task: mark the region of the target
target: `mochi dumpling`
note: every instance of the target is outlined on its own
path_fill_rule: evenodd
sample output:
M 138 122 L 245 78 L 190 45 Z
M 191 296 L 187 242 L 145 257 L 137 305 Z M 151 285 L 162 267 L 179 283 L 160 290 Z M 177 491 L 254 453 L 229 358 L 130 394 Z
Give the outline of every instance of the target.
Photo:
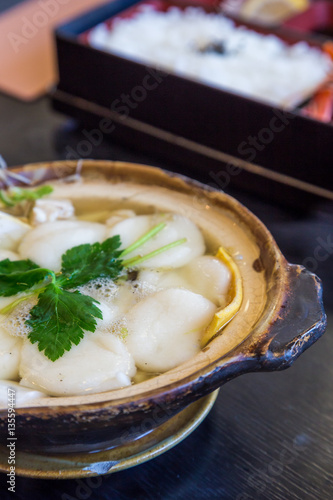
M 173 248 L 171 248 L 141 263 L 136 267 L 143 268 L 177 268 L 185 265 L 194 258 L 205 253 L 205 245 L 203 237 L 198 227 L 189 219 L 181 215 L 175 214 L 154 214 L 152 215 L 142 215 L 127 218 L 111 227 L 107 232 L 108 237 L 116 235 L 120 235 L 122 245 L 121 249 L 126 249 L 145 234 L 159 224 L 164 223 L 165 227 L 137 249 L 131 252 L 126 255 L 126 260 L 139 255 L 146 255 L 167 245 L 175 242 L 179 240 L 186 239 L 183 243 Z
M 20 407 L 32 402 L 38 399 L 47 397 L 47 394 L 30 388 L 25 387 L 18 383 L 11 380 L 0 380 L 0 408 L 8 408 L 8 403 L 12 393 L 14 396 L 15 406 Z
M 101 332 L 87 333 L 85 337 L 76 347 L 75 345 L 60 358 L 54 362 L 50 361 L 43 353 L 39 352 L 36 344 L 25 341 L 22 351 L 22 362 L 20 366 L 20 374 L 23 384 L 54 396 L 82 395 L 107 391 L 131 385 L 131 379 L 136 373 L 135 365 L 132 357 L 121 340 L 110 333 Z
M 158 291 L 170 288 L 183 288 L 190 289 L 190 285 L 187 279 L 183 277 L 182 268 L 177 268 L 173 270 L 165 270 L 156 268 L 158 269 L 144 269 L 140 270 L 137 280 L 138 286 L 142 288 L 149 287 L 153 290 Z
M 151 372 L 163 372 L 173 368 L 197 354 L 200 350 L 200 339 L 204 330 L 214 315 L 216 308 L 214 304 L 203 296 L 184 289 L 172 288 L 156 293 L 137 303 L 125 317 L 127 332 L 126 343 L 129 351 L 132 355 L 138 368 Z
M 174 270 L 166 271 L 159 269 L 144 269 L 139 272 L 138 279 L 139 285 L 143 287 L 148 285 L 155 288 L 156 291 L 175 287 L 187 289 L 195 293 L 202 295 L 219 306 L 224 305 L 230 287 L 231 279 L 231 272 L 225 264 L 215 257 L 204 255 L 191 260 L 186 266 Z
M 58 272 L 61 267 L 61 256 L 69 249 L 75 246 L 87 243 L 91 244 L 97 242 L 102 242 L 105 238 L 105 225 L 97 223 L 74 220 L 64 220 L 39 225 L 28 231 L 21 242 L 18 249 L 21 259 L 29 259 L 36 263 L 40 266 Z
M 190 289 L 195 292 L 204 296 L 219 306 L 225 304 L 225 299 L 228 293 L 231 281 L 231 273 L 228 267 L 216 257 L 205 255 L 192 260 L 189 264 L 182 269 L 182 277 L 188 280 Z
M 112 211 L 106 221 L 105 224 L 110 228 L 116 224 L 117 224 L 128 218 L 136 217 L 136 213 L 132 210 L 128 209 L 118 209 Z
M 4 212 L 0 212 L 0 250 L 8 250 L 15 251 L 19 243 L 25 234 L 30 230 L 31 226 L 25 223 L 18 218 L 8 214 Z
M 22 339 L 15 336 L 10 335 L 5 331 L 0 322 L 0 379 L 14 379 L 18 378 L 20 358 L 21 358 Z
M 22 360 L 20 366 L 21 383 L 25 386 L 37 389 L 54 396 L 82 395 L 107 391 L 131 385 L 131 378 L 136 374 L 136 368 L 132 357 L 123 343 L 120 339 L 107 331 L 118 311 L 109 308 L 104 304 L 99 304 L 99 308 L 102 310 L 103 320 L 97 320 L 97 328 L 95 332 L 85 332 L 85 336 L 78 345 L 73 345 L 70 351 L 66 351 L 63 356 L 53 362 L 38 350 L 37 344 L 31 344 L 29 340 L 24 341 L 22 352 Z
M 0 261 L 8 259 L 12 261 L 19 260 L 20 258 L 18 254 L 10 250 L 0 249 Z

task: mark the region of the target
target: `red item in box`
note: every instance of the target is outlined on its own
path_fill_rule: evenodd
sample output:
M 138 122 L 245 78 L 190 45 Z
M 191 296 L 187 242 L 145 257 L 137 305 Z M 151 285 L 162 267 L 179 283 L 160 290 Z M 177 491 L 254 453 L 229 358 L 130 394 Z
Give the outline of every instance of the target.
M 283 24 L 284 27 L 306 33 L 311 32 L 328 37 L 333 38 L 333 3 L 329 1 L 318 1 L 311 4 L 311 6 L 305 11 L 286 20 Z

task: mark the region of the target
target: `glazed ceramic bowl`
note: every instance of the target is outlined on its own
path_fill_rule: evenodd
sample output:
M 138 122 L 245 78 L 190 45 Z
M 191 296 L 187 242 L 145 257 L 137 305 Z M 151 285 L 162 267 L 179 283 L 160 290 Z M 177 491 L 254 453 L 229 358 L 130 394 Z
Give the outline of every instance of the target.
M 290 366 L 301 353 L 315 342 L 324 332 L 326 321 L 321 298 L 321 287 L 319 279 L 302 267 L 289 264 L 284 258 L 266 227 L 240 203 L 222 192 L 214 190 L 187 178 L 147 166 L 116 162 L 86 160 L 80 164 L 82 181 L 74 183 L 78 162 L 58 162 L 24 166 L 13 171 L 38 183 L 56 179 L 55 198 L 59 189 L 79 204 L 83 195 L 86 203 L 96 203 L 97 196 L 99 207 L 130 206 L 134 199 L 137 205 L 182 213 L 196 222 L 204 233 L 209 248 L 213 251 L 221 244 L 232 249 L 238 260 L 243 282 L 244 299 L 239 314 L 199 354 L 176 368 L 151 379 L 123 389 L 92 395 L 41 399 L 35 406 L 16 408 L 16 434 L 20 451 L 29 454 L 85 454 L 91 452 L 106 454 L 106 450 L 112 451 L 112 460 L 103 458 L 98 463 L 115 463 L 147 450 L 166 439 L 192 419 L 195 406 L 201 398 L 206 397 L 226 382 L 245 372 L 281 370 Z M 7 411 L 1 411 L 1 441 L 7 442 Z M 111 466 L 97 470 L 88 470 L 87 474 L 110 471 Z

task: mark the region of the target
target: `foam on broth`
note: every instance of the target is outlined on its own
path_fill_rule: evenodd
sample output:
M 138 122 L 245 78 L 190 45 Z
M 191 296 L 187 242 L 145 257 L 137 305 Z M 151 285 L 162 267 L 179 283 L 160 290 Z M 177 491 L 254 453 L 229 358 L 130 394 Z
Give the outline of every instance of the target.
M 71 199 L 79 216 L 83 217 L 86 212 L 91 216 L 95 211 L 96 215 L 103 210 L 113 210 L 121 208 L 133 209 L 137 214 L 148 214 L 156 212 L 169 212 L 184 215 L 193 221 L 200 228 L 205 240 L 208 254 L 214 255 L 220 246 L 225 247 L 236 261 L 241 273 L 243 281 L 243 303 L 240 311 L 229 325 L 225 327 L 219 340 L 220 348 L 227 352 L 241 342 L 245 338 L 241 332 L 248 331 L 249 325 L 253 327 L 263 311 L 266 300 L 266 286 L 264 273 L 255 271 L 253 264 L 260 256 L 260 250 L 248 228 L 235 219 L 232 213 L 217 206 L 213 203 L 207 202 L 206 197 L 192 196 L 185 194 L 154 185 L 143 185 L 127 182 L 107 183 L 96 181 L 86 181 L 79 186 L 72 184 L 55 183 L 55 189 L 52 197 L 57 198 L 61 197 Z M 244 330 L 244 312 L 246 312 L 246 329 Z

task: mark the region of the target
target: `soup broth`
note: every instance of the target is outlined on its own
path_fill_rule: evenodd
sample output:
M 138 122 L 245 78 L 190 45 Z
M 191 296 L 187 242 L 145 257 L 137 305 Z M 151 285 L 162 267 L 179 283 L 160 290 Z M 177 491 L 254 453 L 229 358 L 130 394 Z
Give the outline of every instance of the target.
M 151 265 L 149 259 L 141 266 L 133 266 L 136 274 L 115 285 L 104 280 L 79 288 L 80 292 L 89 294 L 101 303 L 103 319 L 94 333 L 88 332 L 80 343 L 69 350 L 59 360 L 51 361 L 24 337 L 19 367 L 17 376 L 9 378 L 22 394 L 22 405 L 38 402 L 38 398 L 84 395 L 113 390 L 131 392 L 134 385 L 148 383 L 152 377 L 184 373 L 218 349 L 222 355 L 237 346 L 246 336 L 250 326 L 254 326 L 263 310 L 266 295 L 264 275 L 252 266 L 260 257 L 260 251 L 247 229 L 228 211 L 214 205 L 213 198 L 210 203 L 203 197 L 191 196 L 154 185 L 144 185 L 128 182 L 106 182 L 100 179 L 93 180 L 85 179 L 77 183 L 53 182 L 54 192 L 47 198 L 53 200 L 71 200 L 76 215 L 67 219 L 107 226 L 110 219 L 107 235 L 111 237 L 123 231 L 126 224 L 134 231 L 141 223 L 151 229 L 153 220 L 175 226 L 176 240 L 183 236 L 176 231 L 179 226 L 188 230 L 187 243 L 172 249 L 175 254 L 195 239 L 198 246 L 202 237 L 204 248 L 194 251 L 185 263 L 175 266 L 163 263 L 169 252 L 161 253 L 162 265 Z M 230 272 L 222 262 L 218 263 L 215 255 L 220 247 L 226 248 L 241 273 L 243 299 L 240 310 L 207 347 L 200 349 L 200 338 L 217 310 L 222 309 L 230 300 Z M 25 235 L 20 243 L 21 258 L 33 258 L 33 247 L 29 242 L 27 255 L 24 250 Z M 2 309 L 10 298 L 0 298 Z M 112 290 L 106 300 L 105 286 Z M 173 334 L 181 323 L 178 338 Z M 207 268 L 212 269 L 212 274 L 207 276 Z M 9 384 L 4 377 L 3 388 Z M 156 239 L 161 236 L 166 229 L 162 229 Z M 152 310 L 153 319 L 147 319 Z M 104 359 L 105 350 L 110 355 Z M 223 278 L 227 285 L 223 290 Z M 15 340 L 15 332 L 9 333 Z M 113 362 L 117 368 L 110 368 Z

